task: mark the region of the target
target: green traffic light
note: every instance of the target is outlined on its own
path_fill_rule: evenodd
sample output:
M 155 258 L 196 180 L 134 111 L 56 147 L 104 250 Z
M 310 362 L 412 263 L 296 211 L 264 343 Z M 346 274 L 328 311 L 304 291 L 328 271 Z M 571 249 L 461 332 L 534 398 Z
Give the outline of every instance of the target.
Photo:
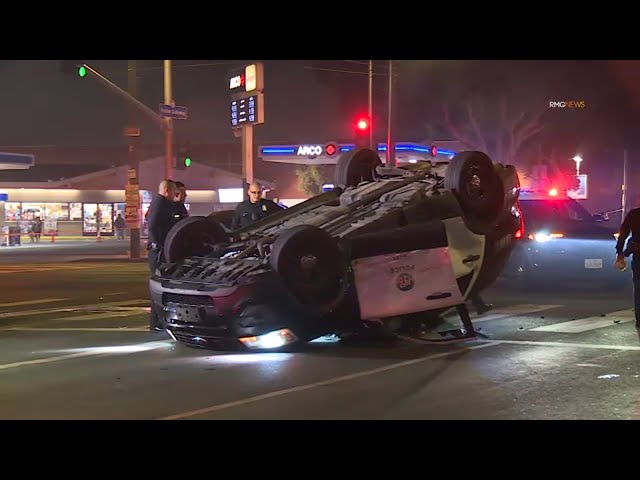
M 87 71 L 85 67 L 84 66 L 80 66 L 78 70 L 78 75 L 82 78 L 86 76 Z
M 190 157 L 186 157 L 184 161 L 185 166 L 188 167 L 190 166 L 192 162 Z

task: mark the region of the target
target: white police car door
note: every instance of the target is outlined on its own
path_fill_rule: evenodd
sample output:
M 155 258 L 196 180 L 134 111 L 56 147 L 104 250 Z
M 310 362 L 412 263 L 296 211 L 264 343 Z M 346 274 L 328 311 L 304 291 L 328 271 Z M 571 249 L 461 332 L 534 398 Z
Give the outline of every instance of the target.
M 449 245 L 442 247 L 379 255 L 353 260 L 352 265 L 360 310 L 361 319 L 383 318 L 412 313 L 450 307 L 464 303 L 466 292 L 461 292 L 458 286 L 457 279 L 466 275 L 472 275 L 468 290 L 474 285 L 482 264 L 485 237 L 469 231 L 460 217 L 444 220 Z

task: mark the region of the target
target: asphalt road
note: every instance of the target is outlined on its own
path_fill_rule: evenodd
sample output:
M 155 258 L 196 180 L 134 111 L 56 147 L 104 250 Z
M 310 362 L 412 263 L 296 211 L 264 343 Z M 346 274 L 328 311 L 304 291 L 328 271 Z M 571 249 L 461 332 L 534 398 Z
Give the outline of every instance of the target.
M 122 261 L 45 263 L 32 261 L 1 264 L 2 285 L 0 303 L 0 419 L 640 419 L 640 338 L 634 326 L 629 293 L 559 289 L 543 292 L 526 291 L 499 284 L 484 296 L 495 305 L 494 310 L 475 319 L 475 325 L 486 338 L 443 345 L 401 339 L 392 344 L 313 343 L 295 353 L 227 354 L 182 347 L 165 335 L 147 332 L 146 264 Z M 454 317 L 438 327 L 444 331 L 459 325 Z

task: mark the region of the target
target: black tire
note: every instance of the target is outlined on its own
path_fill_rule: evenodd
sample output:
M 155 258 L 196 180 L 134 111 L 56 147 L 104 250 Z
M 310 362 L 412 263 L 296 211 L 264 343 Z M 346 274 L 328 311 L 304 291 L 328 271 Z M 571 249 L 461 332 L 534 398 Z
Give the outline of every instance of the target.
M 188 257 L 195 256 L 203 256 L 211 252 L 211 246 L 215 244 L 228 240 L 228 235 L 220 224 L 213 220 L 206 217 L 198 216 L 193 216 L 182 219 L 171 228 L 166 237 L 164 247 L 164 258 L 166 262 L 173 263 L 178 262 Z
M 342 301 L 347 284 L 347 262 L 335 239 L 325 231 L 315 226 L 299 225 L 285 231 L 277 238 L 273 245 L 269 259 L 269 264 L 278 275 L 290 294 L 296 307 L 307 316 L 318 318 L 330 312 Z
M 370 149 L 366 148 L 354 148 L 354 149 L 342 155 L 338 160 L 334 172 L 334 186 L 341 188 L 356 186 L 362 182 L 375 180 L 376 176 L 376 167 L 381 166 L 382 162 L 377 153 Z
M 496 223 L 503 210 L 505 194 L 503 188 L 502 182 L 496 171 L 493 163 L 487 155 L 481 152 L 468 151 L 457 154 L 451 161 L 445 174 L 444 187 L 455 195 L 464 213 L 465 222 L 474 233 L 483 234 L 489 232 Z

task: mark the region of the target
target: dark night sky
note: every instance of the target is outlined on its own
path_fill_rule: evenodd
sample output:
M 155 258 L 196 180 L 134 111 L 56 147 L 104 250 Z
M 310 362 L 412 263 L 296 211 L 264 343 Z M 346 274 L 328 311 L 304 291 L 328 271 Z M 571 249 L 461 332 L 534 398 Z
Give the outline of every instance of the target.
M 501 93 L 511 93 L 524 104 L 566 98 L 586 100 L 587 108 L 580 111 L 548 111 L 543 118 L 549 127 L 547 141 L 560 143 L 568 149 L 613 146 L 636 137 L 630 128 L 635 125 L 640 104 L 639 80 L 640 62 L 574 61 L 401 61 L 399 66 L 398 95 L 398 139 L 419 141 L 427 136 L 426 124 L 440 114 L 436 104 L 444 99 L 454 104 L 472 93 L 490 98 Z M 0 145 L 90 144 L 122 144 L 125 140 L 122 134 L 127 112 L 125 102 L 92 79 L 63 75 L 59 70 L 57 61 L 6 61 L 0 61 L 0 81 L 4 114 L 0 123 Z M 366 71 L 366 66 L 346 61 L 265 61 L 265 89 L 266 123 L 255 128 L 257 142 L 275 142 L 320 141 L 349 138 L 351 120 L 356 113 L 367 111 L 367 76 L 312 70 L 305 67 Z M 193 143 L 235 142 L 228 121 L 228 96 L 225 84 L 227 71 L 234 66 L 227 61 L 225 65 L 190 68 L 175 68 L 174 73 L 174 95 L 176 103 L 189 107 L 189 119 L 184 122 L 176 121 L 178 140 L 188 140 Z M 160 68 L 141 72 L 139 86 L 140 100 L 155 110 L 163 98 L 162 60 L 140 60 L 139 68 Z M 126 60 L 96 60 L 89 63 L 122 86 L 126 86 Z M 386 115 L 386 79 L 382 75 L 375 78 L 375 112 L 381 117 Z M 159 142 L 161 138 L 157 127 L 144 119 L 143 135 L 146 142 Z M 210 60 L 178 60 L 173 65 L 223 61 Z M 383 141 L 386 132 L 386 120 L 376 123 Z M 376 70 L 384 73 L 385 62 L 379 61 Z

